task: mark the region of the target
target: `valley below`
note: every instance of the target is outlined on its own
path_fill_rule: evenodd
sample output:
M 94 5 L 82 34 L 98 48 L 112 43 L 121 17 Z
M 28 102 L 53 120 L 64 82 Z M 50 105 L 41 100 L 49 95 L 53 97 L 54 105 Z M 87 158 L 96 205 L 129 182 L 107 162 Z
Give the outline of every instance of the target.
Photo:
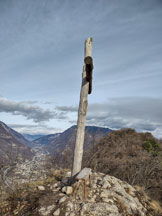
M 15 161 L 12 165 L 6 166 L 3 170 L 3 179 L 5 186 L 12 190 L 19 184 L 25 183 L 26 182 L 33 181 L 42 180 L 46 178 L 48 172 L 46 168 L 45 167 L 47 159 L 48 156 L 49 158 L 49 152 L 42 147 L 44 146 L 39 145 L 37 146 L 32 148 L 31 151 L 32 151 L 34 155 L 32 159 L 30 160 L 26 159 L 26 160 L 21 162 L 17 162 Z
M 8 127 L 5 123 L 0 122 L 0 158 L 1 162 L 0 169 L 0 204 L 4 207 L 0 208 L 3 213 L 2 215 L 11 216 L 11 212 L 19 216 L 58 215 L 68 215 L 65 210 L 70 202 L 75 202 L 76 209 L 73 209 L 71 213 L 75 212 L 76 216 L 81 214 L 77 212 L 87 211 L 79 207 L 86 203 L 79 197 L 78 201 L 74 200 L 71 194 L 65 194 L 69 190 L 73 190 L 69 184 L 70 171 L 72 167 L 72 158 L 76 135 L 77 126 L 73 126 L 61 133 L 48 135 L 40 137 L 35 140 L 27 140 L 22 135 Z M 140 215 L 145 215 L 145 211 L 150 212 L 146 215 L 155 216 L 161 216 L 161 209 L 160 204 L 162 200 L 162 141 L 153 137 L 151 133 L 138 133 L 133 129 L 130 128 L 113 131 L 108 128 L 103 128 L 92 126 L 87 126 L 85 130 L 84 151 L 82 168 L 87 167 L 92 168 L 92 183 L 95 189 L 94 191 L 89 188 L 87 189 L 90 191 L 88 203 L 85 207 L 91 211 L 95 206 L 99 205 L 95 211 L 103 212 L 102 206 L 106 206 L 117 213 L 113 215 L 121 215 L 125 216 L 126 208 L 121 203 L 125 202 L 124 198 L 117 193 L 116 198 L 111 200 L 110 206 L 110 195 L 106 185 L 113 189 L 120 182 L 121 191 L 125 190 L 124 195 L 127 199 L 130 192 L 125 186 L 125 182 L 134 188 L 135 193 L 134 197 L 140 198 L 142 193 L 146 199 L 144 202 L 139 199 L 139 201 L 143 206 Z M 110 184 L 101 182 L 102 176 L 109 179 Z M 70 200 L 61 204 L 61 199 Z M 156 205 L 156 210 L 150 205 Z M 48 199 L 51 199 L 50 207 Z M 144 211 L 143 207 L 148 206 Z M 97 175 L 98 180 L 95 179 Z M 154 204 L 147 204 L 153 202 Z M 127 211 L 133 211 L 128 209 Z

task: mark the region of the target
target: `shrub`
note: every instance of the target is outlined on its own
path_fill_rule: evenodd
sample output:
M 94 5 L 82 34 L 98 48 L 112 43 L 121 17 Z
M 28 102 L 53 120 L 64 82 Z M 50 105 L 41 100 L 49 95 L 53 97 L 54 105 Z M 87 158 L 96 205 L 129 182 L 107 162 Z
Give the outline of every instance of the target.
M 150 139 L 146 141 L 145 141 L 143 145 L 144 149 L 148 151 L 149 152 L 151 152 L 153 156 L 157 156 L 160 149 L 160 147 L 158 143 L 157 143 L 155 139 Z

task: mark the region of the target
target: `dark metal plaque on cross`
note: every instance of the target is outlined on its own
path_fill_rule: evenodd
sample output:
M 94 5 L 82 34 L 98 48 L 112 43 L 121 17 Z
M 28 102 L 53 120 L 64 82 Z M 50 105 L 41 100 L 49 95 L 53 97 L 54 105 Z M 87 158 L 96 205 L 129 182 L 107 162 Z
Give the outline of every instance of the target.
M 91 94 L 92 90 L 92 79 L 93 65 L 93 60 L 91 56 L 86 56 L 88 57 L 85 57 L 84 61 L 86 68 L 86 79 L 89 83 L 89 89 L 88 94 Z

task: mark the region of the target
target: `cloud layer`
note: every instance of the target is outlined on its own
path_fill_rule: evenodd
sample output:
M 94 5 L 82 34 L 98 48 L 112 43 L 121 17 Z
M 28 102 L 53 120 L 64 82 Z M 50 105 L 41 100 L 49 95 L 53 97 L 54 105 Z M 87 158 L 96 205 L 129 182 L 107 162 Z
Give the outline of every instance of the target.
M 76 122 L 80 87 L 84 52 L 84 40 L 89 36 L 93 36 L 93 46 L 92 53 L 94 61 L 93 84 L 93 91 L 89 99 L 87 123 L 115 128 L 126 127 L 133 127 L 139 130 L 148 130 L 160 136 L 161 132 L 162 112 L 161 114 L 162 87 L 161 83 L 162 77 L 162 42 L 161 38 L 162 32 L 162 0 L 104 0 L 100 1 L 88 0 L 77 1 L 57 0 L 50 1 L 40 0 L 0 0 L 0 27 L 1 31 L 0 38 L 0 93 L 7 98 L 0 97 L 0 118 L 9 125 L 14 121 L 18 124 L 27 124 L 31 122 L 39 123 L 46 122 L 49 128 L 49 133 L 51 125 L 60 128 L 65 129 L 75 122 Z M 116 98 L 106 102 L 107 98 Z M 48 101 L 48 104 L 42 103 L 39 101 Z M 4 113 L 10 113 L 13 118 L 10 119 L 10 115 Z M 53 106 L 57 106 L 55 110 Z M 19 102 L 20 97 L 22 101 Z
M 0 112 L 4 112 L 13 114 L 14 115 L 20 115 L 25 117 L 26 119 L 31 120 L 36 123 L 41 122 L 45 122 L 50 120 L 51 119 L 55 118 L 56 116 L 58 117 L 56 113 L 55 112 L 48 109 L 43 109 L 40 107 L 35 105 L 31 105 L 31 101 L 30 103 L 24 102 L 18 102 L 12 101 L 2 97 L 0 97 Z
M 27 125 L 23 124 L 25 125 L 21 124 L 9 124 L 8 126 L 19 132 L 23 134 L 23 133 L 26 134 L 52 134 L 57 133 L 63 131 L 59 128 L 56 128 L 48 126 L 44 124 L 38 124 L 36 125 L 32 124 L 34 125 L 30 124 L 31 125 L 27 124 L 29 125 L 25 124 Z
M 88 108 L 87 119 L 87 124 L 91 125 L 95 125 L 109 127 L 113 129 L 128 128 L 133 128 L 139 131 L 149 131 L 153 133 L 156 137 L 162 137 L 162 99 L 150 98 L 115 98 L 105 103 L 99 103 L 89 104 Z M 61 107 L 61 106 L 56 109 L 61 110 L 67 113 L 76 112 L 78 107 L 65 106 Z

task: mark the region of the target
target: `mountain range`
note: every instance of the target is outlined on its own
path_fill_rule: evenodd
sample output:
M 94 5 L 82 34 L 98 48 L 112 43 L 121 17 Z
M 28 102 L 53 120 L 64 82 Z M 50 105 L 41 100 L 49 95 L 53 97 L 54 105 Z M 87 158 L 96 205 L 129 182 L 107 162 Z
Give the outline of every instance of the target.
M 89 167 L 93 169 L 93 171 L 102 172 L 106 174 L 114 176 L 133 185 L 139 185 L 145 188 L 145 191 L 150 194 L 151 197 L 162 202 L 162 166 L 161 168 L 162 160 L 162 142 L 153 137 L 151 133 L 138 133 L 132 129 L 124 129 L 116 131 L 113 131 L 108 128 L 104 128 L 92 126 L 87 126 L 85 129 L 84 152 L 83 159 L 83 167 Z M 71 168 L 72 162 L 72 155 L 75 143 L 77 126 L 73 126 L 62 133 L 52 134 L 40 137 L 32 142 L 27 140 L 19 133 L 8 127 L 7 125 L 0 121 L 0 163 L 11 163 L 17 159 L 22 160 L 34 158 L 32 150 L 29 146 L 35 147 L 36 146 L 42 147 L 51 157 L 50 161 L 53 168 Z
M 22 134 L 25 139 L 29 141 L 33 141 L 40 138 L 41 137 L 45 136 L 45 134 L 23 134 L 25 133 Z
M 30 144 L 30 142 L 24 138 L 21 134 L 15 131 L 2 122 L 0 120 L 0 160 L 1 164 L 4 163 L 10 163 L 16 160 L 32 159 L 33 154 L 30 147 L 28 147 Z
M 0 155 L 1 161 L 10 161 L 11 157 L 14 161 L 16 159 L 14 158 L 28 159 L 32 158 L 33 154 L 32 149 L 33 147 L 42 146 L 43 149 L 49 153 L 52 157 L 58 154 L 62 155 L 66 152 L 68 151 L 72 152 L 69 154 L 72 154 L 73 147 L 74 149 L 77 126 L 73 126 L 61 133 L 51 134 L 43 136 L 43 134 L 33 135 L 27 134 L 23 134 L 23 135 L 17 132 L 9 127 L 4 123 L 0 121 Z M 97 127 L 93 126 L 87 126 L 85 129 L 85 136 L 84 149 L 86 150 L 90 148 L 104 136 L 107 134 L 107 133 L 113 131 L 108 128 Z
M 38 143 L 42 143 L 43 142 L 47 144 L 43 146 L 50 154 L 53 159 L 53 166 L 56 166 L 57 168 L 61 167 L 65 164 L 70 165 L 68 164 L 72 164 L 72 156 L 74 148 L 76 138 L 77 126 L 75 125 L 68 129 L 52 138 L 49 136 L 43 137 L 35 141 Z M 98 141 L 102 138 L 108 133 L 112 132 L 112 130 L 108 128 L 99 127 L 91 126 L 86 126 L 85 129 L 84 148 L 84 152 L 85 152 L 89 149 L 93 148 Z M 46 141 L 48 142 L 44 142 L 47 137 Z
M 109 175 L 114 176 L 122 180 L 127 182 L 132 185 L 138 185 L 144 188 L 145 192 L 149 194 L 152 198 L 162 202 L 162 141 L 158 140 L 153 137 L 151 133 L 138 133 L 133 129 L 123 129 L 115 131 L 108 131 L 108 133 L 101 133 L 100 136 L 97 133 L 95 137 L 93 128 L 86 128 L 85 139 L 85 143 L 84 150 L 82 167 L 90 167 L 94 171 L 98 172 L 102 172 Z M 59 138 L 49 145 L 45 146 L 50 149 L 53 145 L 57 151 L 53 154 L 53 158 L 52 163 L 56 168 L 72 168 L 72 154 L 74 146 L 76 127 L 73 127 L 64 132 L 62 139 Z M 65 144 L 61 146 L 60 149 L 58 148 L 60 140 Z M 67 137 L 67 140 L 63 142 L 64 136 Z M 89 132 L 93 132 L 93 135 Z

